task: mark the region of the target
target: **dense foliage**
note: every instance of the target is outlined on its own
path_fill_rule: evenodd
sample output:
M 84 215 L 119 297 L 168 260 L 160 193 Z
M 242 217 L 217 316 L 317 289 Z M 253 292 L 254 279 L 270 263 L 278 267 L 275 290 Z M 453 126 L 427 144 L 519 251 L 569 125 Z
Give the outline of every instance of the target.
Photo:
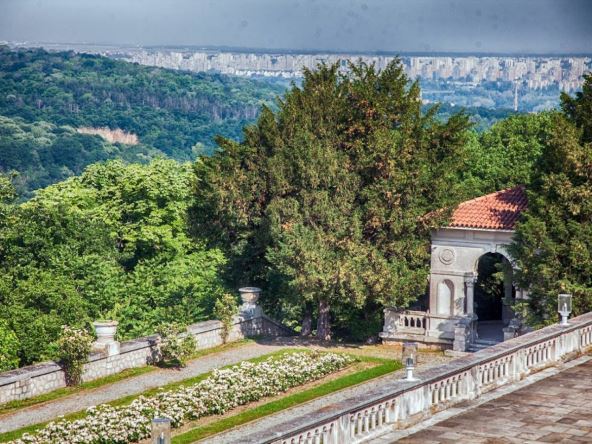
M 467 150 L 466 165 L 461 175 L 461 187 L 468 198 L 478 196 L 518 185 L 527 185 L 532 181 L 536 168 L 536 164 L 543 152 L 551 133 L 552 127 L 553 113 L 549 112 L 534 114 L 516 115 L 500 121 L 495 124 L 488 130 L 479 134 L 473 132 L 466 146 Z
M 407 306 L 426 291 L 430 229 L 445 223 L 449 209 L 459 201 L 520 184 L 528 186 L 530 204 L 512 247 L 519 266 L 517 280 L 532 296 L 524 308 L 532 325 L 552 320 L 557 291 L 574 292 L 576 313 L 592 310 L 591 209 L 592 77 L 588 76 L 582 92 L 573 97 L 562 95 L 562 112 L 512 115 L 484 131 L 476 131 L 469 114 L 454 114 L 455 108 L 422 107 L 418 84 L 409 82 L 398 62 L 379 72 L 367 65 L 352 66 L 351 73 L 343 74 L 333 65 L 306 72 L 304 82 L 291 88 L 275 109 L 264 106 L 256 123 L 237 133 L 243 123 L 255 117 L 259 103 L 268 101 L 276 90 L 257 83 L 213 75 L 183 73 L 137 66 L 96 56 L 0 49 L 0 112 L 12 117 L 0 117 L 0 172 L 19 171 L 21 175 L 0 176 L 0 370 L 50 357 L 63 324 L 84 328 L 98 318 L 118 319 L 121 339 L 154 332 L 164 322 L 190 323 L 213 315 L 228 320 L 236 310 L 230 295 L 224 296 L 223 286 L 259 285 L 265 289 L 263 302 L 271 313 L 308 335 L 315 329 L 321 339 L 332 335 L 360 339 L 379 332 L 383 305 Z M 140 136 L 140 145 L 109 143 L 99 137 L 76 132 L 78 126 L 121 128 Z M 184 159 L 208 149 L 206 139 L 217 131 L 229 137 L 217 139 L 220 150 L 189 165 L 154 157 L 163 152 Z M 24 203 L 18 203 L 30 190 L 59 180 Z M 144 164 L 129 164 L 119 161 L 86 165 L 115 157 Z M 504 116 L 505 111 L 484 117 L 493 120 Z
M 30 201 L 20 204 L 12 204 L 8 202 L 14 195 L 6 178 L 0 183 L 1 195 L 6 197 L 0 207 L 0 303 L 3 308 L 0 316 L 19 339 L 18 355 L 22 365 L 48 357 L 50 345 L 58 336 L 62 325 L 87 326 L 94 320 L 107 317 L 118 319 L 121 338 L 129 338 L 154 332 L 160 323 L 173 321 L 187 324 L 208 317 L 216 299 L 222 292 L 217 270 L 225 260 L 218 250 L 205 248 L 198 242 L 191 241 L 186 232 L 186 212 L 194 179 L 190 167 L 171 160 L 157 160 L 147 165 L 125 165 L 118 161 L 90 166 L 83 174 L 42 190 Z
M 220 138 L 221 151 L 197 164 L 196 202 L 192 219 L 197 232 L 206 234 L 215 244 L 223 246 L 230 256 L 234 277 L 238 282 L 265 285 L 276 282 L 277 306 L 284 312 L 300 313 L 306 326 L 315 306 L 318 337 L 325 339 L 331 336 L 331 314 L 338 329 L 351 324 L 353 319 L 366 316 L 367 324 L 382 304 L 405 305 L 426 289 L 429 253 L 429 230 L 445 219 L 445 213 L 431 211 L 455 204 L 460 194 L 457 179 L 462 165 L 468 118 L 460 113 L 441 123 L 435 116 L 436 109 L 422 114 L 418 84 L 410 84 L 399 62 L 394 62 L 381 72 L 363 64 L 352 67 L 349 74 L 339 74 L 336 66 L 320 66 L 317 71 L 306 71 L 302 87 L 293 87 L 286 95 L 277 113 L 264 109 L 256 125 L 246 129 L 243 144 Z
M 517 260 L 519 285 L 529 290 L 530 298 L 525 304 L 523 312 L 530 324 L 537 325 L 556 321 L 557 293 L 572 293 L 574 297 L 573 304 L 575 316 L 592 310 L 592 141 L 589 136 L 592 132 L 592 76 L 587 76 L 582 93 L 573 98 L 563 95 L 562 100 L 566 116 L 556 115 L 553 120 L 552 131 L 536 169 L 536 176 L 529 188 L 529 207 L 516 231 L 516 238 L 511 251 Z
M 67 126 L 57 126 L 43 121 L 39 121 L 29 124 L 20 118 L 11 119 L 0 115 L 0 171 L 7 173 L 15 171 L 19 173 L 14 182 L 21 199 L 31 197 L 31 190 L 39 189 L 81 173 L 87 165 L 117 157 L 132 162 L 144 162 L 160 154 L 158 150 L 141 145 L 135 146 L 109 143 L 100 137 L 76 133 L 74 128 Z
M 220 134 L 235 138 L 240 137 L 243 125 L 254 120 L 262 103 L 271 103 L 284 87 L 265 82 L 205 73 L 195 74 L 142 66 L 95 55 L 37 50 L 12 50 L 0 45 L 0 114 L 12 118 L 20 117 L 34 126 L 24 129 L 21 122 L 2 121 L 0 127 L 0 172 L 14 168 L 26 175 L 25 181 L 32 189 L 80 172 L 82 167 L 99 160 L 117 157 L 134 160 L 156 150 L 178 160 L 187 160 L 202 152 L 210 152 L 214 147 L 214 136 Z M 73 134 L 71 129 L 63 126 L 76 128 L 85 127 L 101 127 L 118 128 L 137 135 L 142 146 L 134 147 L 108 145 L 99 138 Z M 18 126 L 5 131 L 5 125 Z M 11 137 L 10 132 L 18 133 Z
M 19 361 L 17 354 L 19 347 L 19 342 L 17 337 L 13 330 L 9 328 L 8 323 L 4 320 L 0 320 L 0 371 L 9 370 L 18 367 Z

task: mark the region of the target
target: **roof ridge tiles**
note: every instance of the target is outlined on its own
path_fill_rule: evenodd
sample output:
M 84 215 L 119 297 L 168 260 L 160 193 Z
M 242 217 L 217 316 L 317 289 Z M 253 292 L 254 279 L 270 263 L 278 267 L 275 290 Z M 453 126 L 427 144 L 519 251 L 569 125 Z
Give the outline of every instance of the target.
M 453 212 L 449 227 L 489 229 L 506 230 L 513 230 L 516 223 L 520 215 L 527 207 L 527 198 L 524 184 L 513 187 L 504 189 L 460 203 Z

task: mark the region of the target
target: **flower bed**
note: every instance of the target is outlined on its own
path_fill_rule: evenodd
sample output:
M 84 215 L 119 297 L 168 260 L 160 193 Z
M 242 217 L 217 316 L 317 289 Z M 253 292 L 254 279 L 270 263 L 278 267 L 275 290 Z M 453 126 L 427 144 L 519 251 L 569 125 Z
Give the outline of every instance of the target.
M 36 444 L 47 443 L 55 444 L 74 443 L 114 444 L 134 442 L 149 437 L 152 418 L 157 417 L 171 418 L 173 427 L 178 427 L 187 421 L 214 414 L 221 414 L 237 406 L 282 393 L 289 389 L 323 377 L 347 366 L 355 360 L 349 356 L 331 353 L 311 353 L 297 352 L 255 363 L 245 361 L 227 369 L 215 370 L 211 376 L 200 382 L 190 386 L 162 392 L 150 397 L 139 397 L 129 405 L 120 407 L 105 405 L 88 408 L 86 418 L 73 421 L 64 420 L 50 423 L 33 435 L 26 434 L 12 443 L 17 444 L 32 443 Z

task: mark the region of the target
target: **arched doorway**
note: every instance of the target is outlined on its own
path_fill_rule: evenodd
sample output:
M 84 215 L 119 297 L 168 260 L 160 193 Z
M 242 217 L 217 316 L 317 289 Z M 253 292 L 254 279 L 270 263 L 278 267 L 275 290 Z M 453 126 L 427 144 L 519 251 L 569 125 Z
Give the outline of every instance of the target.
M 505 322 L 509 321 L 507 304 L 504 304 L 504 299 L 513 298 L 515 293 L 512 283 L 512 268 L 510 262 L 502 254 L 496 253 L 488 253 L 481 256 L 477 265 L 477 281 L 475 286 L 474 301 L 474 308 L 479 321 L 490 321 Z

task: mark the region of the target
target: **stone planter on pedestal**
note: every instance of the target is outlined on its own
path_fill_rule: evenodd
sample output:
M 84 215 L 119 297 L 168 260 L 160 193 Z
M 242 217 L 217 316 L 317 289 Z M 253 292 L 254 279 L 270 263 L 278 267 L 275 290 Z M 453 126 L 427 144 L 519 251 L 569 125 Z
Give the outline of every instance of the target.
M 120 344 L 115 339 L 118 323 L 117 321 L 108 320 L 106 321 L 96 321 L 92 323 L 97 337 L 97 340 L 93 343 L 92 348 L 93 351 L 97 351 L 106 352 L 107 356 L 111 356 L 119 354 L 120 350 Z
M 259 298 L 262 290 L 256 287 L 243 287 L 239 289 L 240 297 L 241 295 L 242 304 L 240 307 L 240 314 L 244 316 L 251 316 L 249 317 L 261 316 L 262 312 L 261 308 L 256 304 Z

